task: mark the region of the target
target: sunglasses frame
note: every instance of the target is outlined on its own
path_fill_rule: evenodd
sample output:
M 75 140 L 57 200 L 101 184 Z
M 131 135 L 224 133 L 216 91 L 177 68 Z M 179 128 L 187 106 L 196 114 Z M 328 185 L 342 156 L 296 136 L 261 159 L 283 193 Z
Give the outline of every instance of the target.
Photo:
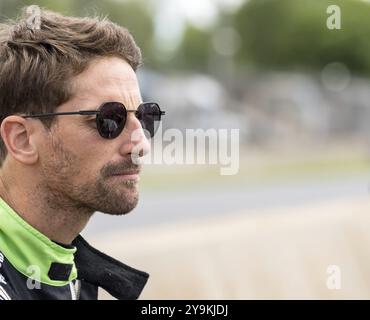
M 109 102 L 105 102 L 99 106 L 100 107 L 96 110 L 83 110 L 72 112 L 47 113 L 42 114 L 38 114 L 22 115 L 23 118 L 35 118 L 46 117 L 64 115 L 94 115 L 98 116 L 98 113 L 99 115 L 101 111 L 100 109 L 105 105 L 109 103 L 116 103 L 122 105 L 123 107 L 126 111 L 126 113 L 133 112 L 137 114 L 138 113 L 138 109 L 134 110 L 127 109 L 124 104 L 120 102 L 110 101 Z M 138 108 L 143 105 L 150 104 L 154 104 L 158 106 L 159 112 L 159 118 L 163 115 L 165 115 L 165 111 L 162 111 L 157 103 L 151 102 L 142 102 L 138 107 Z M 110 139 L 112 138 L 107 138 L 102 136 L 99 130 L 97 129 L 102 138 L 106 139 Z M 118 135 L 122 132 L 126 123 L 127 118 L 126 117 L 125 122 L 121 132 Z

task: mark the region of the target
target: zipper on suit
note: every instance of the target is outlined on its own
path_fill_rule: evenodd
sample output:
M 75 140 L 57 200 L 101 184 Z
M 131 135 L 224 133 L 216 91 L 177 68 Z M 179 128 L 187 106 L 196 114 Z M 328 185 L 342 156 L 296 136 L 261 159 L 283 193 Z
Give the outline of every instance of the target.
M 81 283 L 80 280 L 76 280 L 74 284 L 72 280 L 69 284 L 70 286 L 72 300 L 79 300 L 81 287 Z

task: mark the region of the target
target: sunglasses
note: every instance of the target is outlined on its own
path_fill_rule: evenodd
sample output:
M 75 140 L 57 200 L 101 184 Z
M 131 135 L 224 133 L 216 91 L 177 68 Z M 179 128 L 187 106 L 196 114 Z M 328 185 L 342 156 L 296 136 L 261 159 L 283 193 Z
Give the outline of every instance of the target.
M 113 139 L 119 136 L 123 130 L 125 125 L 128 113 L 133 112 L 141 124 L 147 137 L 153 138 L 159 126 L 159 122 L 161 121 L 161 116 L 165 114 L 165 111 L 161 111 L 157 103 L 147 102 L 140 104 L 137 110 L 127 110 L 123 104 L 119 102 L 105 102 L 96 110 L 83 110 L 75 112 L 45 113 L 47 114 L 33 114 L 21 116 L 25 118 L 32 118 L 47 117 L 61 115 L 92 115 L 96 114 L 96 121 L 97 129 L 101 137 L 105 139 Z

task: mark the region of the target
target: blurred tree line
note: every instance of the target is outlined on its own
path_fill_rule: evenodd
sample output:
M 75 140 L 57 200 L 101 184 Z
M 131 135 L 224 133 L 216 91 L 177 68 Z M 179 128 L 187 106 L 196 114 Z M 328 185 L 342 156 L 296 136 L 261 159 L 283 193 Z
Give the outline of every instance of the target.
M 167 70 L 191 70 L 212 73 L 224 64 L 231 64 L 239 68 L 243 67 L 265 69 L 302 69 L 313 70 L 320 69 L 330 62 L 337 61 L 344 63 L 352 72 L 360 74 L 370 74 L 370 4 L 360 0 L 335 0 L 335 2 L 326 0 L 246 0 L 241 7 L 234 12 L 220 10 L 217 22 L 207 28 L 200 28 L 188 23 L 177 48 L 164 58 L 160 43 L 155 39 L 155 1 L 131 0 L 65 0 L 61 1 L 41 0 L 37 1 L 19 0 L 0 0 L 1 19 L 15 17 L 23 6 L 33 4 L 67 14 L 76 15 L 89 15 L 93 14 L 108 15 L 110 19 L 128 28 L 132 33 L 143 51 L 145 65 L 154 69 Z M 328 16 L 327 7 L 334 4 L 341 8 L 341 30 L 329 30 L 326 25 Z

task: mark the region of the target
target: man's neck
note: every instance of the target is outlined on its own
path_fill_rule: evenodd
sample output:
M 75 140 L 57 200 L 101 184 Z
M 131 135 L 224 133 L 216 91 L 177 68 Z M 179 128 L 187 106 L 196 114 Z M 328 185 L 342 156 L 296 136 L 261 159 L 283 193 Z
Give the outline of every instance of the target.
M 92 210 L 77 208 L 70 204 L 65 203 L 61 204 L 56 202 L 51 196 L 40 187 L 33 185 L 28 187 L 27 185 L 18 186 L 10 182 L 0 169 L 0 197 L 20 216 L 29 224 L 53 241 L 63 244 L 69 245 L 85 227 L 93 213 Z M 21 181 L 33 181 L 29 179 L 24 179 Z

